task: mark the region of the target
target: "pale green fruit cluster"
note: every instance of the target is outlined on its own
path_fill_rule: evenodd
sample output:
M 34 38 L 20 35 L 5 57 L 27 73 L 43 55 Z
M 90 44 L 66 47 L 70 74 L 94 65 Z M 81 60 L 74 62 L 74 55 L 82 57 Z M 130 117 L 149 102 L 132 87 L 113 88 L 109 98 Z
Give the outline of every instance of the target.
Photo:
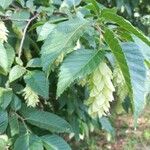
M 128 94 L 128 88 L 125 82 L 124 76 L 123 75 L 119 67 L 120 66 L 116 66 L 113 72 L 113 78 L 114 84 L 116 91 L 117 97 L 117 101 L 115 107 L 116 113 L 119 114 L 120 114 L 124 111 L 122 105 L 123 100 L 125 99 Z
M 112 73 L 110 69 L 105 62 L 102 62 L 99 66 L 93 73 L 91 76 L 90 81 L 89 79 L 90 96 L 87 102 L 87 103 L 89 106 L 88 112 L 93 118 L 97 117 L 101 118 L 104 114 L 105 115 L 109 114 L 110 102 L 112 102 L 114 100 L 113 93 L 115 90 L 114 86 L 113 85 L 111 79 L 112 81 L 112 77 L 113 79 Z
M 7 39 L 8 31 L 4 23 L 5 22 L 0 21 L 0 42 L 3 42 L 1 43 L 6 42 L 7 42 Z
M 123 101 L 128 94 L 128 88 L 125 82 L 124 76 L 123 75 L 119 67 L 117 66 L 116 66 L 113 72 L 113 76 L 114 86 L 115 86 L 117 95 L 120 100 Z
M 26 86 L 23 90 L 23 94 L 25 101 L 26 99 L 27 106 L 35 107 L 38 103 L 39 102 L 39 98 L 37 94 L 37 93 L 34 92 L 30 87 Z

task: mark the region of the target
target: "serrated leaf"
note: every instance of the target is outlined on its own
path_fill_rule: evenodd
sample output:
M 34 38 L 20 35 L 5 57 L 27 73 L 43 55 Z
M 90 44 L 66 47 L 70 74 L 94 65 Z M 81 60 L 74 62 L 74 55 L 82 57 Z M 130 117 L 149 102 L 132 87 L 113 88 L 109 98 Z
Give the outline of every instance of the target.
M 8 105 L 9 105 L 12 100 L 13 96 L 13 93 L 11 89 L 7 89 L 3 88 L 0 87 L 0 107 L 4 109 L 6 109 Z
M 65 140 L 60 137 L 56 135 L 44 135 L 46 136 L 42 136 L 41 138 L 43 142 L 44 146 L 46 149 L 47 150 L 71 150 L 70 146 L 67 144 Z
M 39 95 L 46 99 L 48 99 L 49 95 L 49 83 L 48 79 L 47 79 L 45 74 L 44 73 L 44 72 L 36 70 L 34 71 L 28 71 L 26 75 L 24 77 L 25 82 L 27 85 L 29 87 L 35 92 Z
M 15 53 L 12 47 L 8 44 L 7 43 L 5 48 L 4 46 L 1 42 L 0 44 L 0 55 L 1 57 L 0 62 L 0 66 L 2 69 L 0 72 L 1 72 L 5 75 L 7 75 L 7 73 L 8 73 L 13 62 L 14 61 Z
M 0 6 L 4 9 L 5 9 L 14 1 L 12 0 L 0 0 Z
M 26 120 L 29 123 L 40 128 L 53 132 L 59 132 L 57 133 L 65 132 L 69 132 L 71 131 L 71 127 L 68 122 L 65 121 L 65 120 L 58 116 L 54 114 L 44 111 L 40 111 L 36 109 L 23 106 L 21 110 L 20 111 L 20 112 Z
M 38 27 L 37 30 L 38 36 L 38 40 L 36 41 L 41 41 L 46 39 L 51 32 L 52 32 L 56 25 L 52 24 L 51 24 L 48 22 L 47 22 L 43 25 Z
M 3 134 L 5 131 L 7 127 L 8 123 L 8 116 L 7 112 L 3 110 L 0 108 L 0 134 Z
M 90 50 L 81 49 L 76 51 L 75 51 L 70 54 L 64 61 L 60 69 L 58 84 L 57 89 L 57 97 L 59 97 L 74 80 L 78 78 L 83 77 L 91 73 L 99 64 L 101 62 L 104 55 L 102 51 L 98 51 Z
M 122 17 L 117 15 L 118 14 L 113 13 L 108 9 L 103 9 L 101 12 L 101 17 L 103 17 L 108 20 L 112 21 L 116 23 L 121 27 L 130 32 L 138 37 L 144 42 L 148 44 L 150 47 L 150 39 L 147 37 L 139 30 L 135 27 L 128 21 L 126 20 Z
M 14 150 L 43 150 L 43 147 L 41 139 L 37 136 L 32 134 L 25 134 L 25 135 L 18 137 L 16 141 L 15 142 L 14 146 Z
M 134 115 L 135 120 L 137 120 L 137 118 L 142 110 L 143 110 L 144 104 L 144 95 L 145 87 L 146 73 L 146 69 L 144 63 L 144 58 L 141 52 L 137 46 L 133 43 L 132 42 L 124 44 L 121 47 L 121 44 L 117 39 L 114 34 L 111 30 L 107 29 L 104 36 L 106 41 L 115 57 L 117 61 L 125 79 L 127 86 L 128 86 L 130 95 L 133 101 Z
M 133 104 L 134 110 L 134 117 L 136 122 L 137 118 L 144 108 L 145 104 L 145 99 L 146 81 L 146 68 L 144 64 L 144 58 L 141 51 L 137 45 L 131 42 L 130 43 L 126 43 L 122 44 L 122 48 L 125 55 L 126 59 L 129 69 L 129 71 L 130 75 L 133 94 L 133 98 L 134 106 Z
M 118 40 L 115 36 L 113 32 L 109 29 L 108 28 L 105 32 L 104 36 L 106 41 L 115 57 L 118 63 L 123 74 L 126 81 L 126 83 L 130 91 L 132 91 L 132 88 L 131 83 L 129 70 L 128 65 L 126 61 L 125 54 L 124 54 L 121 46 Z
M 145 43 L 139 38 L 135 36 L 132 36 L 134 41 L 136 44 L 137 46 L 138 44 L 139 48 L 141 51 L 146 60 L 150 60 L 150 46 L 149 46 Z
M 64 22 L 58 24 L 54 31 L 49 35 L 44 44 L 42 47 L 42 52 L 41 50 L 42 57 L 41 55 L 42 60 L 42 64 L 44 71 L 46 71 L 48 73 L 52 64 L 58 57 L 63 51 L 64 53 L 71 49 L 73 49 L 73 47 L 75 47 L 77 41 L 83 33 L 83 32 L 87 26 L 88 22 L 86 20 L 77 18 L 76 19 L 72 19 L 68 21 L 64 21 Z
M 26 69 L 24 67 L 18 65 L 14 66 L 10 71 L 9 76 L 9 82 L 12 82 L 18 79 L 24 75 L 26 71 Z

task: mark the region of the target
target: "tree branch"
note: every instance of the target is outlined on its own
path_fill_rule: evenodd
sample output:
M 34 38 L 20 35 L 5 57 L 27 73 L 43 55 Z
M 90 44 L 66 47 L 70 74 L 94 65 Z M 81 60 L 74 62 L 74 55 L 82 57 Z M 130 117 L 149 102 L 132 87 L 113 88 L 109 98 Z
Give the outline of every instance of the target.
M 22 53 L 22 49 L 25 38 L 26 33 L 29 26 L 32 21 L 37 18 L 39 14 L 37 14 L 30 19 L 29 20 L 27 24 L 24 29 L 23 34 L 23 35 L 20 45 L 18 55 L 19 59 L 20 58 Z

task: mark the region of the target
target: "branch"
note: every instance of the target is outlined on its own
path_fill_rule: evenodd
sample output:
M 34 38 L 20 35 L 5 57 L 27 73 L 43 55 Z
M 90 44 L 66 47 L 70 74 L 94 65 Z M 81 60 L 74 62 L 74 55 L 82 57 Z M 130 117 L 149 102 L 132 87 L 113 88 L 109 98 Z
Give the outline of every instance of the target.
M 37 14 L 30 19 L 29 20 L 27 24 L 24 29 L 23 34 L 23 35 L 20 45 L 18 55 L 19 59 L 20 58 L 22 53 L 22 49 L 25 38 L 26 33 L 29 26 L 32 21 L 37 18 L 39 14 Z
M 16 116 L 20 119 L 24 126 L 27 132 L 27 133 L 31 133 L 31 131 L 28 127 L 25 122 L 25 119 L 21 116 L 15 112 Z

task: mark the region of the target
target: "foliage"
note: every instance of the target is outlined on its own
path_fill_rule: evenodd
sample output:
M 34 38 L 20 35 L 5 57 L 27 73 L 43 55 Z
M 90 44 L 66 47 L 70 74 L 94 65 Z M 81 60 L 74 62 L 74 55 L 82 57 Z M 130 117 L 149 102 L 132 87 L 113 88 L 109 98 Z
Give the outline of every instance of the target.
M 145 95 L 147 92 L 147 70 L 150 59 L 149 60 L 150 39 L 128 21 L 117 14 L 117 10 L 104 7 L 109 3 L 101 4 L 94 0 L 87 0 L 83 1 L 79 0 L 52 0 L 1 0 L 0 3 L 0 65 L 0 141 L 1 145 L 0 149 L 29 150 L 56 149 L 61 150 L 69 150 L 71 149 L 67 142 L 72 138 L 79 140 L 89 137 L 89 133 L 102 128 L 114 136 L 116 132 L 111 124 L 111 119 L 108 115 L 114 113 L 112 108 L 116 105 L 115 101 L 121 101 L 120 108 L 124 102 L 127 109 L 131 110 L 134 115 L 135 125 L 140 114 L 143 110 L 146 102 Z M 113 85 L 113 81 L 116 77 L 113 78 L 113 72 L 118 69 L 124 84 Z M 125 87 L 127 91 L 123 97 L 122 92 L 118 92 L 118 89 Z M 127 97 L 132 105 L 126 104 Z M 126 8 L 128 13 L 130 13 L 129 8 Z M 115 2 L 120 6 L 119 1 Z

